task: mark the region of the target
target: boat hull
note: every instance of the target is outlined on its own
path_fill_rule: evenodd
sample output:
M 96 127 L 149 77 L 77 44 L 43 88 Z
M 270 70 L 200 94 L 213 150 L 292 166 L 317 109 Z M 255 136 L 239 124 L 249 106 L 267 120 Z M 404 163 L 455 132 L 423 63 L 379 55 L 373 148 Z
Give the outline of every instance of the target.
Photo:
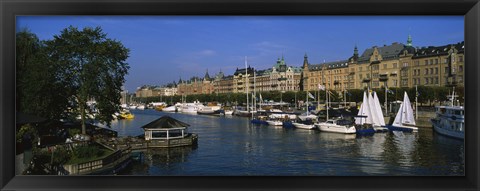
M 220 111 L 197 111 L 198 114 L 205 115 L 219 115 L 220 113 Z
M 464 139 L 464 133 L 456 132 L 443 128 L 433 120 L 431 120 L 435 131 L 436 132 L 442 135 L 458 139 Z
M 315 125 L 311 124 L 313 125 L 309 125 L 300 123 L 292 123 L 294 127 L 302 129 L 316 129 Z
M 390 125 L 386 127 L 389 129 L 387 130 L 392 131 L 398 131 L 409 132 L 413 132 L 418 131 L 418 128 L 416 127 L 404 126 Z
M 388 132 L 389 130 L 387 127 L 383 126 L 374 126 L 373 128 L 375 132 Z
M 350 134 L 355 134 L 356 132 L 356 131 L 355 127 L 348 127 L 336 125 L 326 124 L 315 124 L 315 125 L 320 131 L 329 132 L 337 133 Z
M 280 121 L 271 121 L 267 120 L 266 123 L 267 121 L 268 125 L 275 126 L 281 126 L 284 124 Z
M 253 119 L 252 118 L 251 123 L 255 124 L 264 125 L 269 125 L 266 121 L 257 119 Z

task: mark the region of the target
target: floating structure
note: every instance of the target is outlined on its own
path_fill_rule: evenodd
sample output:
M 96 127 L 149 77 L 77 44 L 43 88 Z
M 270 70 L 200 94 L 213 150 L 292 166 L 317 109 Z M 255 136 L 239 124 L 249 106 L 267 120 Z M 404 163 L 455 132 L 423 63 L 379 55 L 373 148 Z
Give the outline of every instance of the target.
M 163 116 L 158 119 L 151 122 L 141 127 L 144 129 L 144 136 L 146 144 L 146 148 L 162 147 L 164 148 L 171 147 L 186 146 L 197 145 L 198 135 L 187 132 L 189 124 L 179 121 L 169 116 Z

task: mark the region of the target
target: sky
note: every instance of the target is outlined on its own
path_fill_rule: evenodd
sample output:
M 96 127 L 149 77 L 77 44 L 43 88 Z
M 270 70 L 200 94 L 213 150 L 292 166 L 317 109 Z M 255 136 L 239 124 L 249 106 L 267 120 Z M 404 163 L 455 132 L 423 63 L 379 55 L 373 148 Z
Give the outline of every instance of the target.
M 82 29 L 86 27 L 101 27 L 109 38 L 118 40 L 126 47 L 130 49 L 130 55 L 127 61 L 130 67 L 129 73 L 126 77 L 125 88 L 130 92 L 143 85 L 165 85 L 174 81 L 189 79 L 194 76 L 203 77 L 207 70 L 211 78 L 221 70 L 226 75 L 232 75 L 237 68 L 245 68 L 245 56 L 249 65 L 258 69 L 271 68 L 282 55 L 287 65 L 300 67 L 303 63 L 304 55 L 308 55 L 309 63 L 314 64 L 349 59 L 356 44 L 361 55 L 365 49 L 375 46 L 389 45 L 395 42 L 406 44 L 408 35 L 412 35 L 413 47 L 440 46 L 464 41 L 464 16 L 458 16 L 18 16 L 16 22 L 16 31 L 26 28 L 37 35 L 40 40 L 50 40 L 63 29 L 72 26 Z

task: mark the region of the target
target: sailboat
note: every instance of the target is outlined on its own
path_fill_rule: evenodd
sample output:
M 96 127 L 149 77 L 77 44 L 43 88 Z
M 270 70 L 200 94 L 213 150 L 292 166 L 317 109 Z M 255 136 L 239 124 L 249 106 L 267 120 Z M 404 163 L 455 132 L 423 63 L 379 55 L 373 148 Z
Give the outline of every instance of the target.
M 371 95 L 369 99 L 367 96 L 367 92 L 364 92 L 362 104 L 361 105 L 358 113 L 356 117 L 355 118 L 355 125 L 357 133 L 358 134 L 372 134 L 376 131 L 373 127 L 375 123 L 378 127 L 379 126 L 379 122 L 378 118 L 377 111 L 375 108 L 374 99 Z M 383 121 L 383 117 L 382 115 L 382 119 Z
M 376 113 L 376 117 L 374 119 L 373 127 L 376 132 L 387 132 L 388 130 L 388 128 L 386 128 L 385 120 L 381 108 L 379 100 L 375 91 L 373 91 L 373 100 L 369 100 L 370 105 L 372 103 L 373 103 L 373 107 L 371 107 L 372 111 L 373 111 L 372 114 L 375 115 Z
M 409 99 L 407 94 L 405 91 L 404 95 L 404 99 L 400 106 L 394 121 L 391 125 L 387 126 L 390 131 L 405 131 L 407 132 L 418 131 L 418 127 L 415 127 L 416 123 L 415 124 L 415 119 L 413 114 L 413 110 Z
M 311 115 L 308 109 L 308 100 L 309 96 L 313 98 L 313 94 L 312 96 L 308 91 L 307 93 L 306 100 L 306 110 L 307 110 L 305 115 L 300 115 L 298 116 L 299 120 L 296 120 L 298 121 L 292 123 L 293 126 L 297 128 L 308 129 L 314 129 L 316 128 L 314 124 L 313 120 L 315 120 L 317 116 L 313 115 Z

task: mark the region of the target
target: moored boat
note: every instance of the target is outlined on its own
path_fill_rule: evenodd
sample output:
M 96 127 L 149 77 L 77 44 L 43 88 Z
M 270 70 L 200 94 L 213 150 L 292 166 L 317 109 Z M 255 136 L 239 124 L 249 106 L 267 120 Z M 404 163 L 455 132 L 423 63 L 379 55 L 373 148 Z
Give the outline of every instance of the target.
M 225 115 L 233 115 L 233 110 L 224 110 L 223 113 Z
M 295 128 L 306 129 L 315 129 L 317 128 L 313 122 L 314 121 L 308 120 L 304 120 L 306 121 L 301 120 L 303 121 L 292 122 L 292 123 Z
M 273 119 L 269 119 L 265 121 L 269 124 L 267 125 L 276 126 L 282 126 L 283 124 L 283 122 L 279 120 Z
M 206 106 L 205 107 L 199 108 L 197 111 L 198 114 L 209 115 L 216 115 L 220 114 L 220 110 L 214 110 L 212 107 Z
M 352 134 L 356 133 L 356 129 L 354 124 L 348 120 L 342 119 L 338 120 L 330 119 L 324 122 L 314 124 L 320 131 L 331 132 L 337 133 Z
M 408 97 L 407 93 L 405 91 L 404 95 L 404 99 L 400 106 L 394 121 L 391 125 L 387 126 L 390 131 L 403 131 L 407 132 L 418 131 L 418 127 L 416 127 L 415 119 L 413 114 L 413 110 Z
M 128 111 L 121 111 L 119 116 L 123 119 L 133 119 L 134 117 L 134 115 Z
M 464 121 L 464 107 L 460 106 L 436 106 L 436 117 L 431 120 L 433 126 L 435 131 L 440 134 L 451 137 L 459 139 L 464 139 L 465 128 Z

